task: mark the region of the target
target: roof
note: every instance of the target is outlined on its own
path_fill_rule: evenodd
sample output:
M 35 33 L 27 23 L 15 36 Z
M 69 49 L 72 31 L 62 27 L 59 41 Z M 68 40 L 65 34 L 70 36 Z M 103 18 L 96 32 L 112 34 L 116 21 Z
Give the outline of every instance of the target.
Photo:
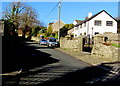
M 83 22 L 83 20 L 74 20 L 78 23 L 79 23 Z
M 103 10 L 98 13 L 87 19 L 80 23 L 74 26 L 78 26 L 88 21 L 89 21 L 101 13 L 104 12 L 107 14 L 116 21 L 118 21 L 114 18 L 104 10 Z
M 50 23 L 47 25 L 53 25 L 57 23 L 58 22 L 60 21 L 58 20 L 54 23 Z M 64 23 L 65 24 L 61 19 L 60 22 Z
M 57 23 L 58 22 L 60 21 L 58 20 L 54 23 L 53 24 L 53 25 Z M 60 22 L 64 23 L 65 24 L 61 19 Z
M 49 23 L 49 25 L 55 24 L 53 23 Z

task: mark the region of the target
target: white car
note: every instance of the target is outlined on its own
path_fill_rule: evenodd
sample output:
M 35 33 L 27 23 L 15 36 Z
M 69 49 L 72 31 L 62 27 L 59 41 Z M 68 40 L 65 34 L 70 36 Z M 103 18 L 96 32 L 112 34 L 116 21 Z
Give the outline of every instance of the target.
M 58 47 L 58 41 L 57 43 L 56 38 L 50 37 L 49 38 L 47 41 L 48 48 L 49 47 Z
M 42 45 L 47 45 L 48 41 L 45 39 L 40 39 L 39 44 Z

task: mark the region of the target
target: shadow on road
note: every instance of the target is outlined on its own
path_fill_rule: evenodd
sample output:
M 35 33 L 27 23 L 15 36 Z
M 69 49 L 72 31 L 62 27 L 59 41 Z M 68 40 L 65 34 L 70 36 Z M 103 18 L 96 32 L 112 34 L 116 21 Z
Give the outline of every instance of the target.
M 53 79 L 55 76 L 54 74 L 57 72 L 53 71 L 52 71 L 49 75 L 49 71 L 45 69 L 44 68 L 39 70 L 28 72 L 28 70 L 33 68 L 35 67 L 39 67 L 46 64 L 58 62 L 58 60 L 50 57 L 51 55 L 47 53 L 41 52 L 36 50 L 38 47 L 27 46 L 25 43 L 17 42 L 18 43 L 11 41 L 3 40 L 3 56 L 2 61 L 3 65 L 3 72 L 9 72 L 23 68 L 22 69 L 27 72 L 14 76 L 3 76 L 3 85 L 12 86 L 19 86 L 20 82 L 22 78 L 28 80 L 24 80 L 24 84 L 23 86 L 42 86 L 119 86 L 120 78 L 120 73 L 117 75 L 110 72 L 116 66 L 112 66 L 119 63 L 104 63 L 100 65 L 96 66 L 87 67 L 82 69 L 80 69 L 70 72 L 65 72 L 65 74 L 61 75 L 60 76 L 62 77 L 57 77 Z M 59 72 L 56 73 L 61 74 L 67 69 L 67 67 L 63 67 L 63 69 L 58 67 L 54 67 L 52 68 L 47 68 L 50 70 L 54 69 L 56 70 L 60 69 Z M 109 69 L 110 70 L 105 70 L 101 68 L 97 67 L 99 66 L 104 67 Z M 51 79 L 47 81 L 43 81 L 42 79 L 46 80 L 49 78 L 51 78 Z M 43 73 L 43 75 L 39 75 L 39 73 Z M 31 76 L 34 76 L 35 74 L 36 78 Z M 45 75 L 45 73 L 48 73 L 48 74 Z M 30 83 L 30 82 L 33 84 L 29 84 Z M 28 84 L 30 85 L 27 85 L 28 82 Z M 71 68 L 72 70 L 72 67 Z M 48 76 L 50 77 L 47 77 Z
M 82 69 L 78 69 L 74 71 L 70 72 L 68 72 L 64 73 L 66 74 L 60 75 L 62 77 L 57 77 L 56 78 L 55 73 L 61 74 L 68 68 L 64 69 L 60 68 L 59 70 L 59 67 L 53 67 L 52 69 L 56 68 L 55 70 L 60 72 L 55 72 L 55 71 L 46 73 L 46 70 L 47 72 L 46 68 L 44 69 L 32 72 L 28 72 L 17 76 L 11 76 L 11 77 L 9 76 L 5 78 L 3 78 L 3 85 L 7 85 L 9 84 L 7 82 L 10 81 L 9 83 L 10 86 L 12 85 L 13 86 L 118 86 L 120 85 L 119 81 L 120 83 L 120 74 L 116 75 L 109 72 L 112 70 L 109 71 L 102 69 L 97 66 L 93 66 L 91 67 L 87 67 Z M 22 77 L 24 79 L 26 80 L 22 81 Z M 46 81 L 47 79 L 51 78 L 50 80 Z M 23 85 L 19 85 L 21 84 L 19 83 L 22 82 Z M 40 73 L 42 74 L 43 72 L 43 75 L 39 75 Z M 100 65 L 98 66 L 102 66 L 104 65 Z M 11 81 L 13 83 L 10 83 Z M 53 77 L 52 75 L 53 72 Z M 63 68 L 65 68 L 64 66 Z
M 101 65 L 89 67 L 85 68 L 81 70 L 82 69 L 72 72 L 71 72 L 65 75 L 60 78 L 57 78 L 51 81 L 46 82 L 40 85 L 41 86 L 120 86 L 120 70 L 118 70 L 119 72 L 118 74 L 114 74 L 110 72 L 112 69 L 112 68 L 110 65 L 109 68 L 111 68 L 109 71 L 107 70 L 102 69 L 97 66 L 103 66 L 103 64 L 101 64 Z M 104 67 L 106 64 L 110 64 L 108 63 L 104 63 Z M 117 64 L 115 63 L 109 63 L 112 64 Z
M 20 38 L 15 40 L 10 40 L 3 37 L 2 40 L 2 72 L 5 73 L 14 71 L 18 70 L 17 71 L 21 69 L 23 69 L 23 71 L 26 70 L 39 66 L 41 66 L 47 64 L 53 63 L 59 61 L 56 59 L 54 59 L 50 57 L 51 55 L 47 53 L 41 52 L 34 49 L 37 49 L 37 47 L 27 46 L 25 42 L 24 44 L 25 39 Z

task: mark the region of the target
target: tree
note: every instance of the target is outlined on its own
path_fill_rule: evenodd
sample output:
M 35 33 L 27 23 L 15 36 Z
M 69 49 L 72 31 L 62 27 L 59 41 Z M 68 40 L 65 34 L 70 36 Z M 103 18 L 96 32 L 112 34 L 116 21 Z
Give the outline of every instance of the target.
M 65 24 L 60 30 L 60 37 L 65 37 L 67 35 L 67 31 L 72 28 L 73 28 L 74 25 L 72 24 Z
M 15 26 L 16 27 L 12 29 L 15 30 L 19 30 L 17 29 L 22 28 L 24 36 L 26 32 L 31 32 L 34 26 L 40 24 L 38 20 L 37 19 L 37 14 L 35 10 L 36 9 L 31 8 L 33 7 L 28 6 L 21 2 L 13 2 L 11 3 L 7 6 L 5 11 L 2 13 L 4 14 L 3 17 L 4 19 L 9 21 L 13 23 Z
M 8 37 L 6 38 L 11 37 L 15 35 L 14 32 L 15 34 L 15 30 L 12 29 L 16 27 L 15 26 L 12 22 L 5 20 L 4 23 L 4 36 L 6 36 Z
M 21 24 L 20 22 L 20 28 L 27 29 L 27 31 L 31 31 L 34 27 L 35 29 L 35 26 L 38 26 L 40 24 L 38 20 L 37 19 L 37 14 L 34 9 L 33 9 L 30 7 L 29 7 L 25 10 L 26 11 L 22 13 L 20 20 Z M 28 26 L 28 28 L 25 27 Z M 24 32 L 24 34 L 25 34 L 25 33 Z
M 5 11 L 3 13 L 3 19 L 13 23 L 14 24 L 16 28 L 14 28 L 12 29 L 17 29 L 19 25 L 19 22 L 20 16 L 23 10 L 26 8 L 24 4 L 20 2 L 13 2 L 11 3 L 7 6 Z
M 40 26 L 36 26 L 33 30 L 32 35 L 36 37 L 38 33 L 41 29 Z
M 47 29 L 47 34 L 49 37 L 52 33 L 52 26 L 50 25 Z
M 41 26 L 40 25 L 41 31 L 40 29 L 39 33 L 46 33 L 47 27 Z

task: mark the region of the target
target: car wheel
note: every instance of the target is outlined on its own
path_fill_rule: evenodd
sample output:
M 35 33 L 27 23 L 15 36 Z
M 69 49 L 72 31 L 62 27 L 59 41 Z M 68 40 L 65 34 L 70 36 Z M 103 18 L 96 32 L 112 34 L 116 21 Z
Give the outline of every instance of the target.
M 48 44 L 48 47 L 51 47 L 51 44 Z

